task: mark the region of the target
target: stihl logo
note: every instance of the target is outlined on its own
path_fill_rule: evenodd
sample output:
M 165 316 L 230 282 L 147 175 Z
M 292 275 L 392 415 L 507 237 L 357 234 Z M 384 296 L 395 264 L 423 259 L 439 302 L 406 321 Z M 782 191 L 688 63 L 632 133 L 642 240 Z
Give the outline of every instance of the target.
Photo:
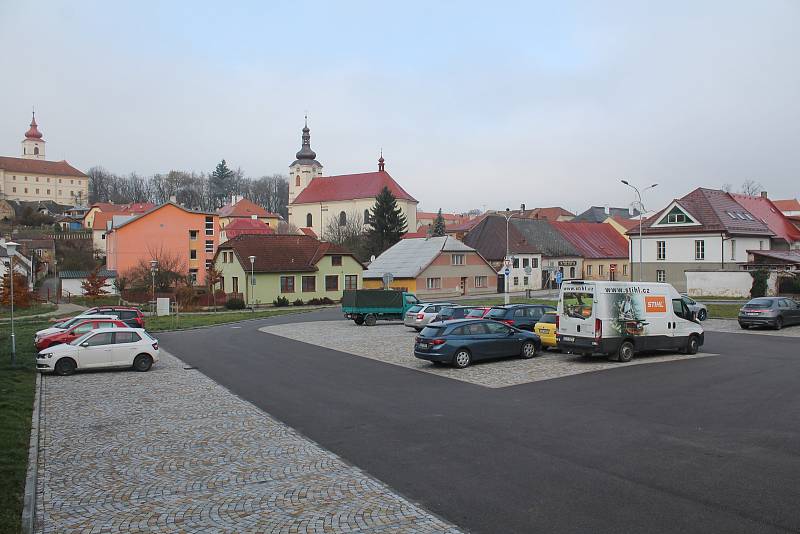
M 645 296 L 645 307 L 647 313 L 666 313 L 667 310 L 665 297 L 661 296 Z

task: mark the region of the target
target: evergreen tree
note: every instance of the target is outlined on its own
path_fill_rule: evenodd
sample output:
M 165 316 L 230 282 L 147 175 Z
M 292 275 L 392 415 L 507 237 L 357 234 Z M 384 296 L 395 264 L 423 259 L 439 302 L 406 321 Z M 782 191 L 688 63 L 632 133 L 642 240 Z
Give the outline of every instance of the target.
M 431 235 L 433 237 L 441 237 L 446 235 L 446 229 L 444 217 L 443 217 L 441 208 L 440 208 L 435 219 L 434 220 Z
M 221 207 L 227 199 L 229 193 L 232 189 L 233 183 L 234 173 L 227 165 L 224 159 L 216 166 L 210 177 L 209 186 L 211 196 L 216 207 Z
M 370 213 L 368 228 L 366 234 L 367 248 L 368 252 L 376 257 L 399 241 L 406 231 L 407 223 L 406 218 L 397 204 L 397 200 L 388 188 L 384 187 L 376 198 L 376 202 Z

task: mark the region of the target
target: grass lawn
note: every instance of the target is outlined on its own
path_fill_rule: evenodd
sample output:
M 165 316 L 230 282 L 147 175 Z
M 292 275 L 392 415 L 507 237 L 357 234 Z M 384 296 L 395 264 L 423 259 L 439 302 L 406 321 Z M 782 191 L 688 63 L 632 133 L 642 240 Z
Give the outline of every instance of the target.
M 36 303 L 26 308 L 20 308 L 15 306 L 14 311 L 15 320 L 17 318 L 33 315 L 47 313 L 55 310 L 57 306 L 53 304 L 45 303 L 44 304 Z M 0 318 L 5 319 L 10 318 L 10 307 L 0 307 Z
M 186 314 L 177 316 L 147 317 L 145 321 L 146 329 L 152 332 L 209 326 L 253 319 L 265 318 L 280 315 L 302 313 L 311 309 L 276 308 L 262 311 L 222 311 L 214 313 L 196 314 Z
M 103 296 L 95 298 L 91 298 L 80 296 L 74 296 L 70 298 L 69 302 L 75 304 L 88 307 L 103 306 L 115 306 L 120 305 L 120 298 L 117 296 Z
M 733 319 L 737 318 L 740 309 L 742 305 L 740 304 L 707 304 L 708 312 L 708 316 L 711 318 L 722 318 Z
M 0 452 L 0 522 L 0 532 L 18 532 L 21 524 L 22 500 L 27 465 L 32 405 L 34 397 L 35 375 L 35 349 L 32 342 L 33 333 L 48 326 L 47 322 L 39 320 L 27 320 L 15 324 L 17 347 L 17 368 L 10 367 L 10 333 L 7 325 L 0 326 Z

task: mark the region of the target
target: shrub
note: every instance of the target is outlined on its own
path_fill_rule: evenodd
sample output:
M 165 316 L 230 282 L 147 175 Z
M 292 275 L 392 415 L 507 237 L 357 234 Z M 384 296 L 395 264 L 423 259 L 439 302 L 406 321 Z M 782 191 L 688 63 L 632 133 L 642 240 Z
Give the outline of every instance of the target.
M 320 299 L 315 297 L 315 298 L 310 299 L 307 303 L 309 305 L 317 305 L 321 304 L 321 300 Z
M 295 306 L 302 306 L 304 305 L 304 301 L 302 299 L 298 298 L 299 299 L 294 300 L 292 304 Z
M 245 304 L 243 299 L 234 297 L 228 299 L 225 304 L 225 308 L 232 310 L 239 310 L 245 308 Z
M 753 282 L 750 293 L 751 298 L 763 297 L 766 296 L 767 290 L 767 283 L 769 276 L 769 272 L 765 270 L 761 269 L 760 270 L 750 271 L 751 277 L 753 278 Z
M 273 305 L 276 307 L 282 307 L 289 306 L 289 299 L 284 296 L 279 296 L 273 301 Z
M 334 304 L 334 301 L 327 297 L 325 297 L 321 299 L 320 303 L 323 304 Z

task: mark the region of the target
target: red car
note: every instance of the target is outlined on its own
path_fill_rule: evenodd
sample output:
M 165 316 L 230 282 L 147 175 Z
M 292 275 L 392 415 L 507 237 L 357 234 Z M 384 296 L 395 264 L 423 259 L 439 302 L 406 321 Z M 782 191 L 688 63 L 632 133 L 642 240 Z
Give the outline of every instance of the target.
M 483 318 L 491 309 L 491 307 L 475 307 L 467 314 L 466 318 L 474 319 L 477 318 Z
M 139 308 L 124 306 L 101 306 L 91 308 L 83 313 L 86 315 L 100 314 L 105 315 L 113 315 L 130 327 L 135 328 L 145 328 L 144 315 Z
M 55 345 L 69 343 L 75 339 L 92 330 L 100 328 L 129 327 L 124 322 L 117 319 L 87 319 L 78 323 L 67 330 L 49 335 L 38 340 L 35 345 L 37 350 L 42 350 Z

